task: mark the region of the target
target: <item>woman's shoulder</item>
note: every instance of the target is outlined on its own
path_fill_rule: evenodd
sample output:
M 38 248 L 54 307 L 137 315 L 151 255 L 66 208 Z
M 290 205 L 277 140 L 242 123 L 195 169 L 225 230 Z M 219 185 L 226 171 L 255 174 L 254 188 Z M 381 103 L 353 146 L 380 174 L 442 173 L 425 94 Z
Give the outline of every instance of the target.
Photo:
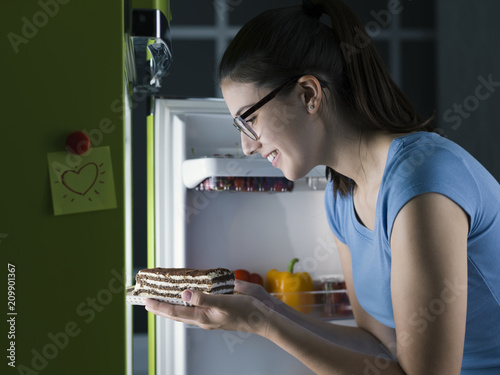
M 477 172 L 485 169 L 474 157 L 456 143 L 433 132 L 416 132 L 394 139 L 390 149 L 384 178 L 390 178 L 392 184 L 396 186 L 406 186 L 410 184 L 420 184 L 425 183 L 432 184 L 444 182 L 448 180 L 463 179 L 471 181 L 481 177 Z
M 446 196 L 456 203 L 469 215 L 472 225 L 485 216 L 484 212 L 491 212 L 500 210 L 500 186 L 493 176 L 471 155 L 457 144 L 434 133 L 415 133 L 396 139 L 391 145 L 391 149 L 383 179 L 379 196 L 381 212 L 384 212 L 385 221 L 384 226 L 387 230 L 391 230 L 393 221 L 403 206 L 412 199 L 422 194 L 429 193 L 436 193 Z

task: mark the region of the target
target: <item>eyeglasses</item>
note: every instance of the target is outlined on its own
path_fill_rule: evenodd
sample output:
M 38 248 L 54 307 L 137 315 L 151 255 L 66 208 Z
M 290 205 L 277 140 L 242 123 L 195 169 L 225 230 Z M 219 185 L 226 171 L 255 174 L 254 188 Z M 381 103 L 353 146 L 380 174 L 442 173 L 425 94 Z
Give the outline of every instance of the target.
M 295 77 L 272 91 L 251 107 L 241 115 L 234 118 L 233 124 L 236 128 L 254 141 L 257 141 L 259 137 L 245 119 L 263 106 L 271 100 L 285 87 L 291 83 L 296 81 L 299 78 Z

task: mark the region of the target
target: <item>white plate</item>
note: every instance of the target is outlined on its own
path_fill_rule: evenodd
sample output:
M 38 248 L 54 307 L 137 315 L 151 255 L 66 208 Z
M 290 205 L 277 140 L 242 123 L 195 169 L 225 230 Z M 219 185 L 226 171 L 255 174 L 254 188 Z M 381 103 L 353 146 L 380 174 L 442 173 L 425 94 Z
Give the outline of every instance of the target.
M 126 300 L 127 303 L 134 305 L 145 305 L 144 300 L 147 298 L 155 299 L 156 300 L 173 304 L 177 304 L 186 306 L 190 306 L 190 305 L 180 298 L 159 297 L 157 296 L 137 296 L 132 294 L 134 288 L 132 285 L 131 287 L 127 287 Z

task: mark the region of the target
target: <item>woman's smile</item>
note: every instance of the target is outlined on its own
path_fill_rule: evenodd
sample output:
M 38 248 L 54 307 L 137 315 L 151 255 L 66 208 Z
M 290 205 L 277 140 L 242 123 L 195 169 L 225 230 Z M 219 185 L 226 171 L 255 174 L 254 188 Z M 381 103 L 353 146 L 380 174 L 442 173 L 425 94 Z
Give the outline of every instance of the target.
M 276 167 L 274 163 L 274 160 L 277 158 L 278 154 L 278 150 L 274 150 L 274 151 L 270 153 L 267 157 L 267 161 L 268 159 L 273 165 L 274 166 Z

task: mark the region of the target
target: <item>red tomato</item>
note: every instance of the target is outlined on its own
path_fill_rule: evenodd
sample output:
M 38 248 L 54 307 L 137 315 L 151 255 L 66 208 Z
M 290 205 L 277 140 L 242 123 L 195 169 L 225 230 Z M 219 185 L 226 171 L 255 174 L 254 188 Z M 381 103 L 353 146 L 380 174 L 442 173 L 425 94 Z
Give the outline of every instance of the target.
M 247 270 L 241 269 L 236 269 L 238 270 L 234 270 L 235 278 L 236 279 L 246 281 L 250 281 L 250 274 Z
M 262 277 L 258 274 L 257 273 L 254 273 L 250 274 L 250 278 L 249 281 L 252 283 L 260 284 L 260 285 L 264 286 L 264 281 Z

